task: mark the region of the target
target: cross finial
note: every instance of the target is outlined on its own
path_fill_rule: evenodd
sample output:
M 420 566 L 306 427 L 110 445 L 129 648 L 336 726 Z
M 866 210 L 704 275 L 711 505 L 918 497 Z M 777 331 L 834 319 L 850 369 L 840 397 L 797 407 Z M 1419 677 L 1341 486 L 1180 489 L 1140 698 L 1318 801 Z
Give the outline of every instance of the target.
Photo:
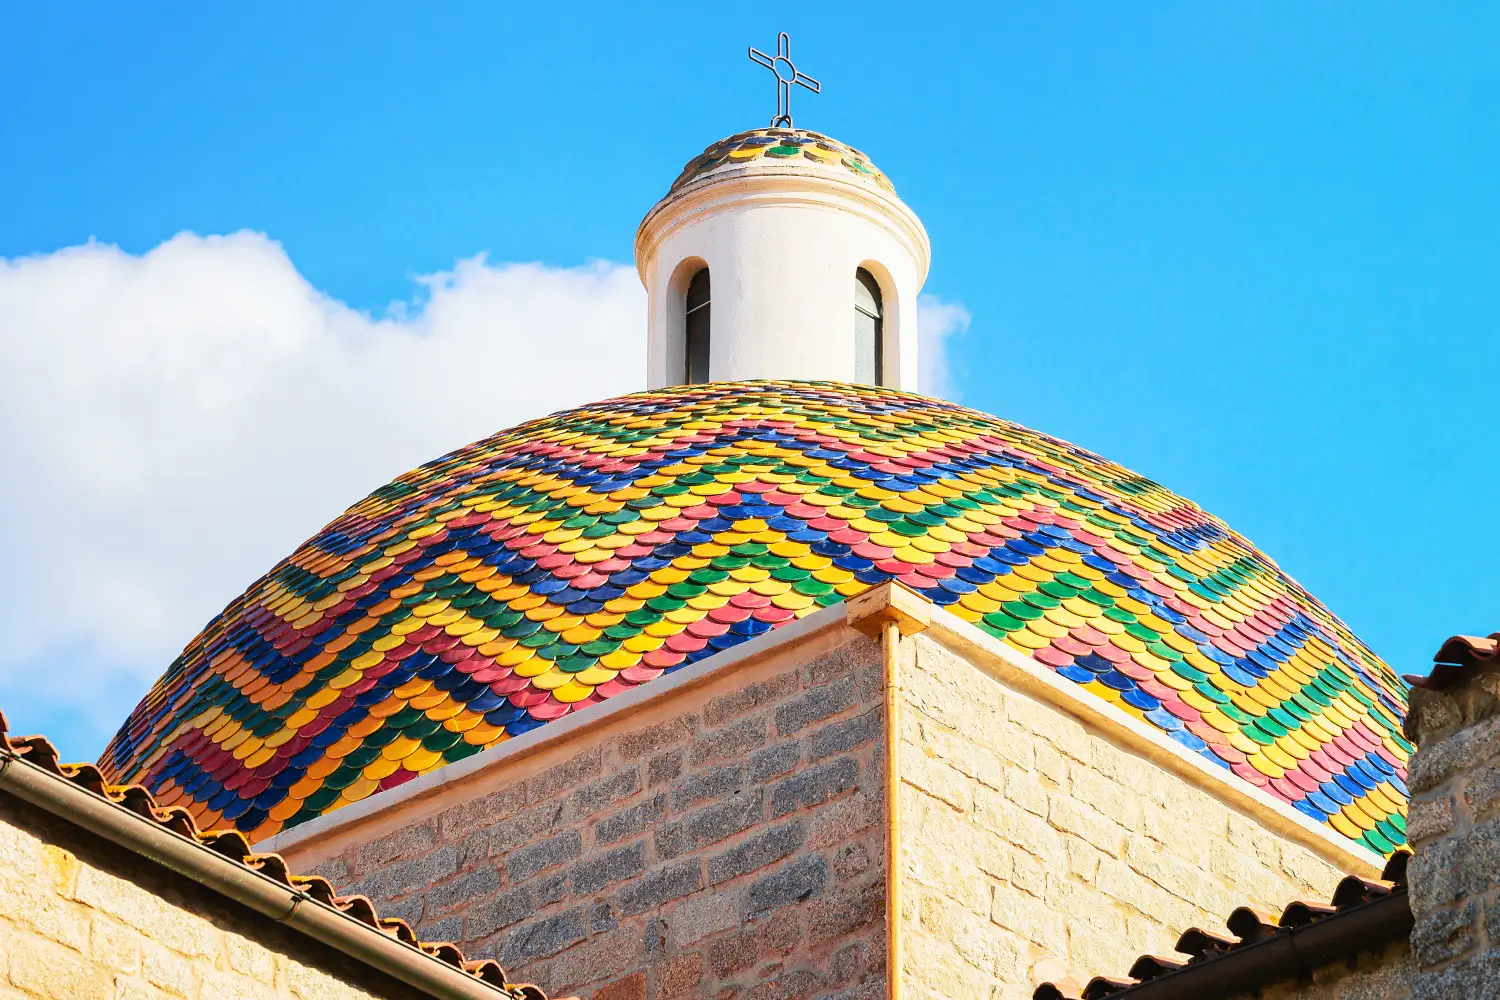
M 778 80 L 778 103 L 777 116 L 771 120 L 771 127 L 794 128 L 790 110 L 791 88 L 795 83 L 815 93 L 820 93 L 820 82 L 797 70 L 791 59 L 789 33 L 781 32 L 778 37 L 778 51 L 774 58 L 753 47 L 748 48 L 751 60 L 772 70 Z

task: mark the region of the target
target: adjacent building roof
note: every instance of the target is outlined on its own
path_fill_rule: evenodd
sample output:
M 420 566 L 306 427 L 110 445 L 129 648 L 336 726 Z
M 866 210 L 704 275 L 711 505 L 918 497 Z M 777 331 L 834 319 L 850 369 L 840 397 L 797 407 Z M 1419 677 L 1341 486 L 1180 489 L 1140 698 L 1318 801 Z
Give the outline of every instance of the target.
M 94 764 L 62 764 L 55 748 L 44 736 L 10 736 L 4 714 L 0 712 L 0 789 L 62 814 L 99 835 L 131 848 L 212 888 L 233 886 L 240 890 L 226 893 L 266 913 L 265 882 L 283 887 L 289 909 L 277 918 L 390 974 L 402 975 L 392 967 L 408 970 L 407 983 L 422 988 L 429 977 L 438 981 L 433 996 L 491 996 L 513 1000 L 548 1000 L 542 990 L 532 984 L 507 984 L 504 970 L 493 960 L 469 961 L 452 942 L 422 942 L 403 919 L 380 916 L 367 896 L 341 896 L 326 878 L 293 874 L 280 854 L 254 854 L 243 833 L 232 829 L 201 831 L 188 809 L 162 805 L 141 785 L 109 785 Z M 228 878 L 211 870 L 227 862 L 262 878 Z M 319 920 L 305 906 L 324 907 L 348 920 Z M 79 813 L 80 801 L 86 810 L 93 803 L 91 814 Z M 348 947 L 352 920 L 354 947 Z
M 722 169 L 757 161 L 835 171 L 839 176 L 850 177 L 872 184 L 894 194 L 894 186 L 863 152 L 820 133 L 802 129 L 766 128 L 742 132 L 716 142 L 687 164 L 668 190 L 674 192 L 697 180 Z
M 1434 656 L 1434 668 L 1429 676 L 1407 675 L 1406 680 L 1413 685 L 1435 690 L 1444 690 L 1455 685 L 1467 674 L 1484 665 L 1500 662 L 1500 631 L 1485 637 L 1457 635 L 1448 639 Z
M 188 808 L 203 826 L 234 825 L 256 841 L 602 701 L 891 579 L 1007 642 L 1078 686 L 1079 697 L 1109 700 L 1171 740 L 1379 853 L 1405 842 L 1406 685 L 1323 605 L 1228 525 L 1153 481 L 1057 438 L 948 402 L 876 387 L 836 383 L 756 382 L 681 386 L 613 399 L 534 420 L 448 454 L 376 490 L 273 568 L 204 628 L 129 717 L 100 760 L 106 776 L 145 784 L 162 803 Z
M 1409 935 L 1413 925 L 1406 880 L 1407 851 L 1393 853 L 1379 882 L 1349 876 L 1339 884 L 1330 903 L 1292 902 L 1274 923 L 1247 906 L 1235 910 L 1226 922 L 1230 937 L 1197 928 L 1186 930 L 1175 947 L 1182 957 L 1143 955 L 1131 966 L 1128 978 L 1096 977 L 1080 989 L 1067 984 L 1044 983 L 1033 992 L 1033 1000 L 1214 1000 L 1245 995 L 1276 982 L 1310 977 L 1314 970 L 1344 960 L 1360 952 L 1378 950 Z

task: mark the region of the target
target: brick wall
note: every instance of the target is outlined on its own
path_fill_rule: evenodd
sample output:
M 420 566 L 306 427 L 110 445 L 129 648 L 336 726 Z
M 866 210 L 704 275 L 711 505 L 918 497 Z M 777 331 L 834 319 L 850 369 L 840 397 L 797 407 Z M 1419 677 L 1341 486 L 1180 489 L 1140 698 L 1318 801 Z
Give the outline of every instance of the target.
M 909 1000 L 933 998 L 1023 1000 L 1038 981 L 1060 979 L 1065 972 L 1123 975 L 1141 953 L 1171 954 L 1180 932 L 1193 925 L 1218 929 L 1234 907 L 1247 904 L 1275 913 L 1294 898 L 1328 899 L 1342 873 L 1301 846 L 1283 840 L 1181 778 L 1129 752 L 1060 710 L 1012 690 L 923 634 L 904 643 L 899 671 L 900 781 L 901 961 Z
M 514 981 L 535 981 L 555 996 L 574 992 L 600 1000 L 639 998 L 860 998 L 884 996 L 884 835 L 880 654 L 877 642 L 844 631 L 839 646 L 818 656 L 809 648 L 766 664 L 746 664 L 689 691 L 645 703 L 640 712 L 579 731 L 533 757 L 485 772 L 486 785 L 447 788 L 441 805 L 416 806 L 377 838 L 355 836 L 313 869 L 418 925 L 422 938 L 459 940 L 469 956 L 498 958 Z
M 1494 996 L 1500 985 L 1500 702 L 1494 692 L 1500 689 L 1500 667 L 1476 669 L 1450 691 L 1412 690 L 1406 731 L 1417 747 L 1409 766 L 1409 785 L 1412 795 L 1408 829 L 1415 854 L 1408 867 L 1411 904 L 1415 923 L 1410 941 L 1420 970 L 1415 991 L 1425 999 Z
M 241 1000 L 401 1000 L 422 995 L 162 868 L 8 796 L 0 794 L 0 997 L 4 1000 Z

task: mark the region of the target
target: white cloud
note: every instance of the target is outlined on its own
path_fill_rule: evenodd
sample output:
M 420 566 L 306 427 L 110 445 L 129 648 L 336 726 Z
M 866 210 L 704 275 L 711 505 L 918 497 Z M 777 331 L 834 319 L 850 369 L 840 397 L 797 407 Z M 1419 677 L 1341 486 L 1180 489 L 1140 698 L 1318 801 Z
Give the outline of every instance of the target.
M 955 400 L 960 399 L 960 390 L 954 377 L 949 354 L 949 341 L 967 332 L 972 317 L 961 302 L 944 302 L 931 295 L 921 295 L 918 301 L 918 332 L 919 336 L 918 375 L 919 390 L 925 394 Z
M 48 729 L 72 756 L 97 752 L 134 701 L 196 631 L 249 583 L 352 502 L 420 462 L 528 418 L 643 387 L 645 295 L 632 268 L 607 262 L 569 270 L 533 264 L 490 265 L 480 256 L 418 281 L 413 299 L 376 318 L 351 309 L 308 285 L 279 245 L 262 234 L 243 232 L 217 238 L 182 234 L 139 256 L 97 243 L 0 263 L 0 464 L 7 486 L 0 501 L 0 697 L 18 726 Z M 952 393 L 944 345 L 969 323 L 964 307 L 924 297 L 919 307 L 924 392 Z
M 139 257 L 93 243 L 40 256 L 0 262 L 0 461 L 7 483 L 0 504 L 0 687 L 16 716 L 29 702 L 62 704 L 110 689 L 137 696 L 197 629 L 252 580 L 356 499 L 412 466 L 525 418 L 642 387 L 644 293 L 632 268 L 606 263 L 571 269 L 465 260 L 451 271 L 421 279 L 418 302 L 372 319 L 311 288 L 275 241 L 244 231 L 224 238 L 180 235 Z M 115 704 L 104 715 L 122 718 L 129 705 Z

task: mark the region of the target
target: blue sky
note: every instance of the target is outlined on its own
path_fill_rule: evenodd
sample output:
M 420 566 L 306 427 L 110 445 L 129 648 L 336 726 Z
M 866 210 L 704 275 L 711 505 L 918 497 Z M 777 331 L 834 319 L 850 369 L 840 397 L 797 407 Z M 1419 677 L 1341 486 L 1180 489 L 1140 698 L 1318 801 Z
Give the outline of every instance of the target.
M 127 277 L 175 234 L 264 233 L 260 243 L 173 243 L 312 301 L 334 327 L 357 318 L 419 320 L 427 299 L 492 278 L 501 304 L 506 262 L 541 262 L 547 275 L 635 308 L 628 265 L 635 225 L 687 160 L 720 135 L 762 124 L 774 110 L 774 84 L 744 53 L 791 30 L 797 63 L 825 86 L 795 99 L 796 120 L 867 150 L 929 227 L 935 254 L 927 291 L 973 317 L 967 332 L 949 341 L 950 372 L 963 402 L 1072 440 L 1157 479 L 1229 521 L 1326 602 L 1399 671 L 1419 673 L 1447 634 L 1500 630 L 1500 535 L 1491 528 L 1500 428 L 1488 400 L 1500 317 L 1500 63 L 1492 56 L 1500 9 L 1482 4 L 953 4 L 914 18 L 911 5 L 589 5 L 261 3 L 252 7 L 39 5 L 10 10 L 0 42 L 0 257 L 11 259 L 0 324 L 13 377 L 30 381 L 29 364 L 50 365 L 61 387 L 88 338 L 59 323 L 93 324 L 86 311 L 28 310 L 32 301 L 105 302 L 58 251 L 94 240 L 119 248 L 87 259 Z M 318 351 L 282 354 L 250 397 L 301 416 L 298 431 L 261 439 L 219 434 L 96 479 L 90 455 L 120 458 L 106 431 L 134 384 L 117 378 L 78 406 L 38 391 L 29 408 L 0 406 L 0 451 L 21 485 L 2 506 L 0 598 L 17 608 L 51 608 L 45 633 L 0 647 L 0 701 L 19 728 L 47 728 L 72 756 L 90 755 L 198 623 L 346 503 L 410 463 L 552 405 L 508 384 L 506 364 L 476 380 L 461 350 L 417 324 L 413 342 L 439 345 L 410 357 L 435 373 L 394 421 L 388 395 L 340 402 L 343 433 L 423 424 L 392 451 L 366 448 L 343 480 L 286 444 L 330 419 L 309 400 L 348 386 L 306 381 Z M 77 626 L 131 604 L 132 558 L 176 580 L 160 600 L 117 620 L 152 622 L 115 646 L 110 628 Z M 121 548 L 108 570 L 91 564 L 90 529 L 144 537 L 181 518 L 173 503 L 221 512 L 160 545 Z M 192 264 L 153 292 L 163 300 L 204 297 Z M 542 337 L 550 307 L 527 298 L 524 323 L 508 335 Z M 409 417 L 454 395 L 473 397 L 459 417 Z M 118 351 L 131 345 L 113 307 L 96 322 Z M 485 253 L 488 271 L 453 270 Z M 31 619 L 0 620 L 13 639 Z M 276 339 L 247 320 L 251 341 Z M 211 454 L 216 487 L 202 490 Z

